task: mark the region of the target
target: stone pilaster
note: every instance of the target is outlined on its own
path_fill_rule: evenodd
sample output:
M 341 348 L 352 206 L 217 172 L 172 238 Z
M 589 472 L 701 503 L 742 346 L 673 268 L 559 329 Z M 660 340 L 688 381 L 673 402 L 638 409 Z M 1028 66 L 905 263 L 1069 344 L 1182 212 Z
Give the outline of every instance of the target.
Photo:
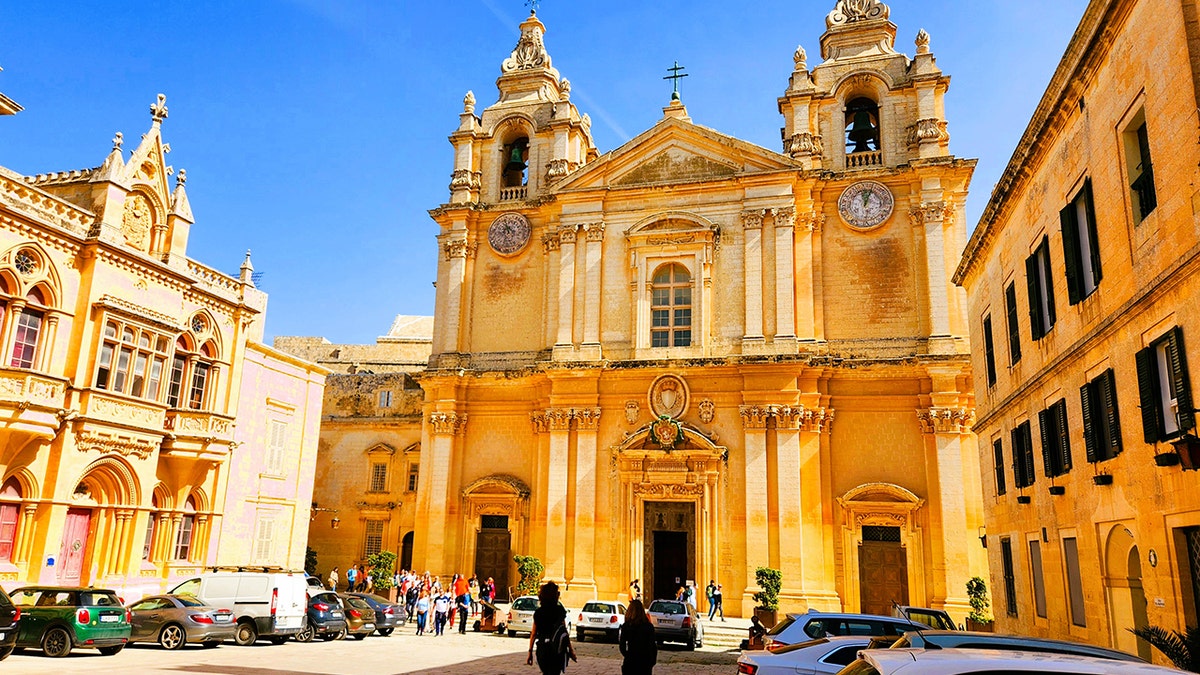
M 427 456 L 423 451 L 421 474 L 424 491 L 419 492 L 418 517 L 425 525 L 422 535 L 424 540 L 424 567 L 440 574 L 453 566 L 447 557 L 447 546 L 449 511 L 451 501 L 450 486 L 450 476 L 458 439 L 465 431 L 467 416 L 453 411 L 429 413 L 427 422 L 430 433 L 431 448 Z
M 796 305 L 795 328 L 797 338 L 803 341 L 815 341 L 819 337 L 816 320 L 817 294 L 817 282 L 814 251 L 815 241 L 824 223 L 824 215 L 816 211 L 805 210 L 796 214 L 795 220 L 798 231 L 794 256 Z
M 555 344 L 556 358 L 559 351 L 564 349 L 569 353 L 573 347 L 575 274 L 575 267 L 577 231 L 573 225 L 559 230 L 558 234 L 560 245 L 558 279 L 558 327 Z
M 745 321 L 743 345 L 764 342 L 763 327 L 762 282 L 762 225 L 764 213 L 760 210 L 743 211 L 741 215 L 744 235 L 744 297 Z
M 544 562 L 546 579 L 566 583 L 567 509 L 569 465 L 569 436 L 572 411 L 567 408 L 550 408 L 545 411 L 545 421 L 550 434 L 549 453 L 546 464 L 547 487 L 546 494 L 546 549 Z
M 601 412 L 601 408 L 582 408 L 572 410 L 577 427 L 577 444 L 575 456 L 575 491 L 574 548 L 572 560 L 572 576 L 568 583 L 568 591 L 574 598 L 593 599 L 597 591 L 594 566 L 596 556 L 595 545 L 596 494 L 597 486 L 597 450 L 598 430 Z
M 795 229 L 795 211 L 793 207 L 774 209 L 775 256 L 776 322 L 774 339 L 776 343 L 794 340 L 796 336 L 794 267 Z
M 601 262 L 605 225 L 601 222 L 585 224 L 586 240 L 585 265 L 584 274 L 586 294 L 581 359 L 596 360 L 601 359 L 600 330 L 601 310 L 603 303 L 603 291 L 601 275 L 602 266 Z
M 967 497 L 962 478 L 965 472 L 963 438 L 970 433 L 974 418 L 974 410 L 963 407 L 932 407 L 915 411 L 925 438 L 929 491 L 938 495 L 929 501 L 937 505 L 937 509 L 930 513 L 932 531 L 938 533 L 931 541 L 931 559 L 935 562 L 932 570 L 931 607 L 947 610 L 955 616 L 962 616 L 972 611 L 965 593 L 966 583 L 970 577 L 971 561 L 967 543 L 975 540 L 974 536 L 964 536 L 964 532 L 973 532 L 969 526 Z
M 922 203 L 910 211 L 910 219 L 914 227 L 923 228 L 927 274 L 926 285 L 928 304 L 929 352 L 934 353 L 952 353 L 955 348 L 951 336 L 949 309 L 949 288 L 945 251 L 945 230 L 953 216 L 953 209 L 943 201 Z
M 766 429 L 770 411 L 766 406 L 749 405 L 738 408 L 743 420 L 745 457 L 745 520 L 746 588 L 742 601 L 742 616 L 751 616 L 755 603 L 752 596 L 756 589 L 755 572 L 756 568 L 769 565 L 768 534 L 768 490 Z

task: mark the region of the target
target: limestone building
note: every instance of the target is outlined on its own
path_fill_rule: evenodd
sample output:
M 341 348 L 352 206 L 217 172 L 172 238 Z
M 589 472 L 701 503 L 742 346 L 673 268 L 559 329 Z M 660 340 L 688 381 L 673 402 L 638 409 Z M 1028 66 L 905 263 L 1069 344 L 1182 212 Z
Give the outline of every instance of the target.
M 126 598 L 163 590 L 207 565 L 226 564 L 301 568 L 308 525 L 324 370 L 261 344 L 267 295 L 254 287 L 249 254 L 234 277 L 187 257 L 188 236 L 194 222 L 181 169 L 172 184 L 161 127 L 168 111 L 162 95 L 151 108 L 152 124 L 130 155 L 118 133 L 111 152 L 97 168 L 25 176 L 0 166 L 0 579 L 7 588 L 26 583 L 105 586 L 120 589 Z
M 1151 624 L 1179 630 L 1200 623 L 1200 496 L 1195 468 L 1200 460 L 1187 362 L 1200 359 L 1200 317 L 1195 310 L 1200 294 L 1196 136 L 1200 78 L 1200 35 L 1196 1 L 1092 0 L 968 244 L 955 278 L 969 293 L 978 421 L 994 611 L 1000 631 L 1082 640 L 1150 656 L 1150 648 L 1126 629 Z
M 977 533 L 982 520 L 965 294 L 949 280 L 966 240 L 963 210 L 975 161 L 951 155 L 943 102 L 950 79 L 938 69 L 925 31 L 916 32 L 916 55 L 898 53 L 888 6 L 876 0 L 839 0 L 826 19 L 819 62 L 811 68 L 803 49 L 779 65 L 784 144 L 774 151 L 697 124 L 677 97 L 664 108 L 660 122 L 604 155 L 592 143 L 590 118 L 572 101 L 570 84 L 553 66 L 537 16 L 524 20 L 517 46 L 501 64 L 497 100 L 480 111 L 469 92 L 453 135 L 454 161 L 448 201 L 430 212 L 440 229 L 436 306 L 429 368 L 417 377 L 425 393 L 413 564 L 442 574 L 468 570 L 514 585 L 513 553 L 538 555 L 571 602 L 618 595 L 637 577 L 650 597 L 670 596 L 684 579 L 724 584 L 727 612 L 750 613 L 756 566 L 783 570 L 782 608 L 888 612 L 891 601 L 948 608 L 959 620 L 966 614 L 965 582 L 986 568 Z

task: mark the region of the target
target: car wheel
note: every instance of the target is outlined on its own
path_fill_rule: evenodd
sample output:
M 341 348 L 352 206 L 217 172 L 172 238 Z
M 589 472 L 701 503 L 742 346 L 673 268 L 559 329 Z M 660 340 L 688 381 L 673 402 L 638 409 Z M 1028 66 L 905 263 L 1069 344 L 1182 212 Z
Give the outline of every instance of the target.
M 249 621 L 244 621 L 238 624 L 237 630 L 235 636 L 235 641 L 238 645 L 245 646 L 252 645 L 257 641 L 258 635 L 255 625 Z
M 345 640 L 348 634 L 346 629 L 341 629 L 334 635 L 334 639 L 341 640 Z
M 506 632 L 509 637 L 515 637 L 516 635 L 516 631 L 512 629 L 510 629 Z
M 696 638 L 694 634 L 690 634 L 686 642 L 686 649 L 689 651 L 694 651 L 697 645 Z
M 288 637 L 286 636 L 274 636 L 269 638 L 269 641 L 274 645 L 282 645 L 287 641 Z
M 364 633 L 360 633 L 358 634 L 354 634 L 353 637 L 354 639 L 359 641 L 364 640 L 367 636 L 368 635 Z
M 577 629 L 577 641 L 581 643 L 585 642 L 585 632 L 581 629 Z
M 72 644 L 70 635 L 64 628 L 58 627 L 54 627 L 45 633 L 42 640 L 42 649 L 47 656 L 54 657 L 65 657 L 69 655 L 72 648 Z
M 13 653 L 15 647 L 8 647 L 0 648 L 0 662 L 6 658 Z
M 124 649 L 125 645 L 121 644 L 122 645 L 107 646 L 98 648 L 99 653 L 103 655 L 108 656 L 116 655 Z
M 306 643 L 311 642 L 315 636 L 315 632 L 312 626 L 306 621 L 299 632 L 293 636 L 297 642 Z
M 386 637 L 389 636 L 393 633 L 394 629 L 395 628 L 382 628 L 377 631 L 380 634 L 378 635 Z
M 183 628 L 177 624 L 168 624 L 161 629 L 158 639 L 159 644 L 165 649 L 170 650 L 175 650 L 180 649 L 186 645 L 186 634 Z

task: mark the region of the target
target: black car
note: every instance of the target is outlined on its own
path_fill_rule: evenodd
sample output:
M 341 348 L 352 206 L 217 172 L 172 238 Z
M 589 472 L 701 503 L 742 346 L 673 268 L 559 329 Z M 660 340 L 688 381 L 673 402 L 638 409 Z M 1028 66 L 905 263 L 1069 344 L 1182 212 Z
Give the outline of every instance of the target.
M 408 617 L 403 605 L 390 602 L 381 596 L 370 593 L 356 592 L 346 594 L 358 598 L 366 602 L 376 613 L 376 631 L 382 636 L 388 636 L 398 627 L 406 624 Z
M 348 627 L 343 606 L 336 593 L 329 591 L 311 594 L 308 601 L 307 619 L 300 632 L 295 635 L 295 639 L 300 642 L 310 642 L 316 637 L 320 637 L 325 640 L 332 640 L 346 635 Z
M 18 621 L 20 617 L 20 611 L 13 603 L 7 594 L 0 588 L 0 660 L 7 658 L 14 650 L 18 634 Z

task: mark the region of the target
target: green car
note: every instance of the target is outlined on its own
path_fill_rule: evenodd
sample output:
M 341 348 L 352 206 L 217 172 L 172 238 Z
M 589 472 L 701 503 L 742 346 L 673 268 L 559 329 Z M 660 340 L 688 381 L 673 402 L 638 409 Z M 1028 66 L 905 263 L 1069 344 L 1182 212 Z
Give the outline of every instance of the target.
M 20 610 L 16 648 L 39 648 L 49 657 L 65 657 L 75 648 L 97 648 L 101 654 L 112 655 L 120 652 L 128 641 L 131 629 L 131 615 L 113 590 L 90 588 L 49 587 L 26 586 L 9 593 L 13 603 Z

